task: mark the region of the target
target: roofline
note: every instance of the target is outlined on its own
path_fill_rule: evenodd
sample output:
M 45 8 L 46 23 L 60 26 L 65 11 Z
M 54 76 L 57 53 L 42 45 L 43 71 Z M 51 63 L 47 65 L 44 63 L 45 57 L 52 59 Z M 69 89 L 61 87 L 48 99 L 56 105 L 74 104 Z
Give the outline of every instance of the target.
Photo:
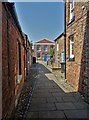
M 64 36 L 64 32 L 60 34 L 54 41 L 56 42 L 60 37 Z
M 34 45 L 55 45 L 55 43 L 34 43 Z
M 43 40 L 40 40 L 34 43 L 39 43 L 37 42 L 41 43 L 39 42 L 45 40 L 50 41 L 49 43 L 55 43 L 50 40 L 46 39 L 41 39 Z
M 24 38 L 23 33 L 18 19 L 15 7 L 15 3 L 13 2 L 7 2 L 3 3 L 10 13 L 17 27 L 19 32 L 20 32 L 20 34 L 24 40 Z M 12 12 L 13 12 L 13 13 L 12 14 Z

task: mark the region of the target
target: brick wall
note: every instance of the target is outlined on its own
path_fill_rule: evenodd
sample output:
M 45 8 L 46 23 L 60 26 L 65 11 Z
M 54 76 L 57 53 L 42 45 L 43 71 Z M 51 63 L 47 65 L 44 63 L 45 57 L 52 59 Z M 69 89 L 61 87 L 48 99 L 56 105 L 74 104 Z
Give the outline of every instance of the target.
M 83 11 L 82 6 L 85 4 L 83 3 L 76 2 L 74 5 L 74 10 L 75 20 L 68 25 L 67 26 L 67 30 L 66 45 L 66 52 L 67 50 L 66 55 L 67 59 L 66 66 L 66 73 L 67 81 L 70 82 L 75 89 L 78 90 L 80 86 L 79 85 L 79 84 L 81 80 L 81 68 L 82 62 L 81 64 L 82 58 L 82 56 L 85 48 L 82 47 L 85 46 L 84 43 L 85 45 L 84 40 L 85 42 L 84 37 L 84 32 L 86 28 L 85 26 L 86 24 L 86 20 L 87 16 L 86 13 L 86 9 L 84 9 Z M 74 37 L 74 54 L 75 60 L 71 61 L 69 60 L 70 54 L 69 56 L 70 46 L 69 44 L 70 40 L 69 38 L 71 35 L 75 36 Z M 67 24 L 69 21 L 69 8 L 68 4 L 70 3 L 67 3 L 66 10 L 67 8 L 66 12 L 67 10 L 66 15 L 67 13 L 66 17 L 67 15 Z M 87 38 L 86 35 L 85 38 Z M 84 72 L 83 70 L 82 72 Z
M 0 120 L 2 117 L 2 5 L 0 1 Z
M 41 46 L 41 51 L 37 51 L 37 46 L 38 45 L 34 44 L 34 55 L 36 58 L 36 60 L 38 60 L 37 55 L 37 53 L 40 53 L 41 59 L 40 60 L 44 61 L 45 52 L 46 54 L 47 52 L 47 55 L 50 59 L 50 53 L 49 55 L 50 48 L 52 44 L 50 46 L 50 42 L 49 44 L 47 43 L 48 44 L 45 43 L 46 46 L 47 44 L 47 49 L 48 47 L 47 51 L 44 51 L 44 44 L 43 46 L 41 42 L 41 45 L 39 42 L 40 48 Z M 53 42 L 53 46 L 56 46 L 54 44 Z
M 87 13 L 86 17 L 87 16 L 85 25 L 84 26 L 84 35 L 83 40 L 84 38 L 83 45 L 82 53 L 81 64 L 80 74 L 79 81 L 79 90 L 83 95 L 89 104 L 89 11 L 88 9 Z
M 62 53 L 64 50 L 64 37 L 63 32 L 56 40 L 56 44 L 55 47 L 56 45 L 55 50 L 55 62 L 56 66 L 61 67 L 62 57 Z M 58 52 L 57 50 L 57 43 L 59 47 L 59 48 Z M 59 56 L 59 59 L 57 59 L 58 57 Z M 58 55 L 58 54 L 59 54 L 60 55 Z
M 30 67 L 32 63 L 31 61 L 32 61 L 31 51 L 31 47 L 29 41 L 27 41 L 27 58 L 26 56 L 27 64 L 27 73 L 29 73 Z
M 2 110 L 3 118 L 8 116 L 11 115 L 12 110 L 14 109 L 17 103 L 18 97 L 20 93 L 24 80 L 24 52 L 25 54 L 24 49 L 22 42 L 23 39 L 16 24 L 15 23 L 11 15 L 9 10 L 6 8 L 7 4 L 5 3 L 3 3 L 2 10 L 3 10 L 2 13 L 2 80 L 3 78 L 2 85 Z M 20 43 L 21 49 L 21 70 L 22 78 L 19 84 L 17 81 L 18 77 L 18 60 L 17 56 L 18 52 L 17 50 L 18 42 Z
M 61 36 L 61 37 L 58 42 L 59 42 L 59 53 L 60 57 L 59 58 L 61 63 L 62 61 L 62 53 L 64 50 L 64 36 Z

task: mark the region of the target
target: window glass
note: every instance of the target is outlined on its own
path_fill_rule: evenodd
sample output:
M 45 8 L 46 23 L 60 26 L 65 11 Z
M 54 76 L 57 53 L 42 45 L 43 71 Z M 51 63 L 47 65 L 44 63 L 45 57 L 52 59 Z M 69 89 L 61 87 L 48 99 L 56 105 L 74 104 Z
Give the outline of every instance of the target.
M 74 15 L 74 0 L 70 0 L 70 21 L 73 19 Z
M 74 37 L 72 37 L 74 36 L 70 37 L 70 58 L 73 58 L 74 56 Z
M 62 57 L 61 59 L 63 59 L 60 61 L 65 62 L 65 54 L 63 50 L 61 58 Z
M 37 45 L 37 50 L 41 50 L 41 49 L 40 45 Z
M 44 45 L 44 51 L 47 51 L 47 45 Z

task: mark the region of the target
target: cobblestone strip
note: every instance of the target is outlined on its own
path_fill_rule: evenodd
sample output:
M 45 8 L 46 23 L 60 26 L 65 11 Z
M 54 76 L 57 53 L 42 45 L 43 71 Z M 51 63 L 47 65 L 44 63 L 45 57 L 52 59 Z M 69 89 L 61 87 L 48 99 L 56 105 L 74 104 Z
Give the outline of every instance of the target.
M 36 85 L 36 81 L 35 80 L 33 88 L 30 92 L 28 98 L 29 96 L 29 100 L 28 103 L 26 107 L 26 109 L 24 113 L 23 118 L 22 120 L 26 119 L 26 113 L 27 113 L 29 108 L 31 104 L 32 97 L 35 86 Z
M 36 77 L 37 73 L 37 69 L 34 69 L 35 65 L 36 64 L 32 65 L 31 69 L 30 70 L 29 75 L 27 77 L 22 89 L 18 102 L 14 115 L 11 117 L 14 119 L 21 119 L 22 120 L 26 118 L 26 116 L 25 116 L 27 112 L 30 105 L 31 100 L 35 85 L 36 81 L 35 75 Z

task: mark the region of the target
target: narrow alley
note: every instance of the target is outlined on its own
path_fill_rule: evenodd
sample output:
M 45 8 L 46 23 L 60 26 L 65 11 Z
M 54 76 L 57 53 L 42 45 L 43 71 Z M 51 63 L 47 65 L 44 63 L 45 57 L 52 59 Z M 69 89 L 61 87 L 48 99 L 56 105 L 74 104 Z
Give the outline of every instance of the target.
M 1 52 L 0 56 L 1 60 L 0 65 L 0 110 L 0 120 L 5 120 L 9 119 L 13 120 L 17 119 L 26 120 L 37 118 L 35 119 L 49 118 L 69 120 L 73 119 L 84 120 L 89 120 L 89 0 L 85 2 L 78 2 L 74 0 L 62 0 L 62 2 L 49 2 L 44 0 L 39 2 L 26 2 L 28 1 L 20 2 L 16 2 L 8 0 L 5 2 L 0 2 L 0 27 L 1 43 L 0 41 L 1 48 L 0 52 Z
M 62 85 L 58 84 L 62 81 L 61 80 L 60 78 L 59 81 L 58 81 L 54 74 L 49 70 L 47 65 L 42 63 L 37 63 L 33 64 L 30 70 L 30 79 L 28 76 L 28 80 L 25 81 L 24 89 L 23 89 L 21 94 L 23 97 L 22 96 L 22 100 L 19 101 L 17 111 L 16 109 L 15 116 L 13 117 L 17 118 L 20 117 L 28 119 L 33 118 L 40 118 L 38 119 L 45 118 L 61 118 L 65 120 L 67 120 L 75 118 L 82 120 L 80 119 L 87 119 L 89 118 L 88 114 L 89 110 L 89 105 L 83 101 L 80 94 L 76 92 L 72 92 L 64 89 Z M 33 88 L 32 86 L 32 92 L 29 92 L 24 94 L 24 90 L 26 92 L 26 88 L 30 88 L 31 83 L 31 79 L 35 81 L 32 84 Z M 26 105 L 26 107 L 22 109 L 20 109 L 22 106 L 23 103 L 24 107 Z M 25 101 L 25 104 L 22 102 L 21 104 L 21 101 Z M 27 99 L 27 104 L 26 104 L 26 100 L 24 99 Z M 21 110 L 22 110 L 23 113 L 21 113 Z M 27 90 L 27 91 L 31 91 L 31 90 Z M 27 97 L 26 95 L 27 93 Z M 20 115 L 22 114 L 22 116 Z M 21 100 L 21 97 L 20 98 Z

